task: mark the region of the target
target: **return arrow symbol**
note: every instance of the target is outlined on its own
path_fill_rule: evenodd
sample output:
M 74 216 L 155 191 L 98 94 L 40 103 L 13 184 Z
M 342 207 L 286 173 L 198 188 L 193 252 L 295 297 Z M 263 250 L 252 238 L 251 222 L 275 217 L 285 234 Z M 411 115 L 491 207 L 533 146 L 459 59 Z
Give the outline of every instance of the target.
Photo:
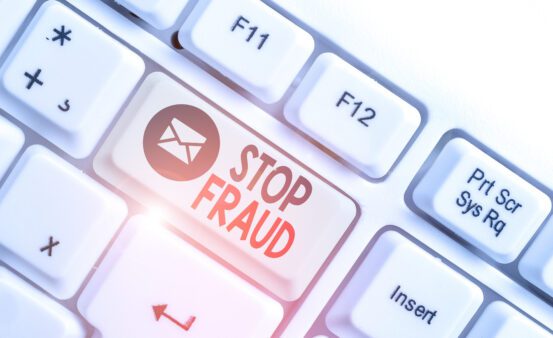
M 161 317 L 165 317 L 175 324 L 179 327 L 186 331 L 190 329 L 196 318 L 195 316 L 190 316 L 187 321 L 183 324 L 184 323 L 181 323 L 165 312 L 168 306 L 169 305 L 165 304 L 164 305 L 160 305 L 152 306 L 155 315 L 156 321 L 160 321 Z

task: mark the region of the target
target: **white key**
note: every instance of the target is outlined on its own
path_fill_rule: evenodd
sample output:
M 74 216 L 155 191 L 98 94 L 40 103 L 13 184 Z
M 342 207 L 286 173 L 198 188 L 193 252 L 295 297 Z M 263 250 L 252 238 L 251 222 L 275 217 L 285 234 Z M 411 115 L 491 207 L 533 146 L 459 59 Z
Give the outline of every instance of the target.
M 0 337 L 5 338 L 84 338 L 86 334 L 84 327 L 76 315 L 72 313 L 14 275 L 4 268 L 0 266 Z
M 6 171 L 13 161 L 14 159 L 21 149 L 25 141 L 25 137 L 22 131 L 18 128 L 4 119 L 5 118 L 0 117 L 0 178 L 1 180 Z
M 429 215 L 467 241 L 481 250 L 500 263 L 508 263 L 515 259 L 545 219 L 551 208 L 551 200 L 542 192 L 467 141 L 461 138 L 455 138 L 447 143 L 435 161 L 414 190 L 413 199 L 416 205 Z
M 443 338 L 458 337 L 478 309 L 483 300 L 483 294 L 478 287 L 398 233 L 390 231 L 383 234 L 377 241 L 327 315 L 326 322 L 331 331 L 341 337 L 357 337 L 416 338 L 439 337 Z
M 0 190 L 0 259 L 17 270 L 56 297 L 66 299 L 74 294 L 126 216 L 126 206 L 123 201 L 75 168 L 41 146 L 33 146 L 28 148 Z
M 179 16 L 189 1 L 190 0 L 115 0 L 116 2 L 125 7 L 130 11 L 151 25 L 160 30 L 167 29 L 174 25 Z
M 537 324 L 508 305 L 499 301 L 495 301 L 489 305 L 478 319 L 476 323 L 467 336 L 467 338 L 511 338 L 515 337 L 526 338 L 553 338 L 553 336 Z
M 16 1 L 10 0 L 0 0 L 0 22 L 2 26 L 0 33 L 0 55 L 1 57 L 6 48 L 30 11 L 36 2 L 36 0 L 20 0 Z
M 138 56 L 67 8 L 56 1 L 48 1 L 41 7 L 17 45 L 0 71 L 3 90 L 15 101 L 23 107 L 9 112 L 72 156 L 79 158 L 85 157 L 90 153 L 109 124 L 140 78 L 144 70 L 144 63 Z
M 285 118 L 304 132 L 342 157 L 367 175 L 373 178 L 381 178 L 388 172 L 413 135 L 420 123 L 420 115 L 416 109 L 358 70 L 333 54 L 326 53 L 319 56 L 285 107 Z
M 147 78 L 94 161 L 94 168 L 99 175 L 146 206 L 162 208 L 161 216 L 196 240 L 283 299 L 294 300 L 301 295 L 352 222 L 356 219 L 357 207 L 350 198 L 262 140 L 250 131 L 201 99 L 195 94 L 161 73 L 154 73 Z
M 168 338 L 189 337 L 232 337 L 247 338 L 270 337 L 282 319 L 283 311 L 282 306 L 162 227 L 142 215 L 131 219 L 116 243 L 85 289 L 78 303 L 79 310 L 99 332 L 102 338 L 113 338 L 128 337 L 139 338 L 164 337 Z
M 270 103 L 278 101 L 292 83 L 298 73 L 314 49 L 314 42 L 311 36 L 273 10 L 262 2 L 257 0 L 208 0 L 199 2 L 179 32 L 179 39 L 183 46 L 221 73 L 265 102 Z
M 522 276 L 549 295 L 553 298 L 553 247 L 552 243 L 553 233 L 553 218 L 550 218 L 534 242 L 533 241 L 528 250 L 523 255 L 519 263 L 519 270 Z

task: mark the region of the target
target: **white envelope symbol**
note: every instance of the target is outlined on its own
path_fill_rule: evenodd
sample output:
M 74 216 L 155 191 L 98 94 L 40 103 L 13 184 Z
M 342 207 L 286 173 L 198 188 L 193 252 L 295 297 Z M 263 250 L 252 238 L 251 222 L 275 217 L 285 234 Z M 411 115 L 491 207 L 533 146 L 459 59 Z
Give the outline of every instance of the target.
M 171 122 L 162 135 L 157 145 L 185 164 L 190 164 L 197 156 L 206 140 L 206 137 L 205 137 L 187 125 L 176 118 L 172 118 Z

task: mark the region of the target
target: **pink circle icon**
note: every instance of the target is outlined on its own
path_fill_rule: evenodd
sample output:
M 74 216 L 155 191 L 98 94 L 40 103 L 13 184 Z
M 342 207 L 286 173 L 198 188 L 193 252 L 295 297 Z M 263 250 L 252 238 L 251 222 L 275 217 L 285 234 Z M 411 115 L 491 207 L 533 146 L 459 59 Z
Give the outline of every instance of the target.
M 216 126 L 210 116 L 200 109 L 189 105 L 179 104 L 162 109 L 151 119 L 146 128 L 143 139 L 144 152 L 148 162 L 155 171 L 166 178 L 177 181 L 188 181 L 199 177 L 209 170 L 217 158 L 220 146 L 220 137 Z

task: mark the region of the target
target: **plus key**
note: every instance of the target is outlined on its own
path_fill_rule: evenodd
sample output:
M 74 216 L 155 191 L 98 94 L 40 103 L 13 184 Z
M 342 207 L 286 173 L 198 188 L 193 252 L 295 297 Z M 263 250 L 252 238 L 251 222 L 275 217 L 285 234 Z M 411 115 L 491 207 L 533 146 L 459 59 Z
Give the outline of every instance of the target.
M 25 74 L 23 75 L 29 79 L 29 81 L 27 84 L 26 89 L 30 90 L 36 82 L 40 87 L 41 86 L 44 84 L 39 78 L 40 73 L 41 75 L 42 69 L 37 69 L 33 75 L 27 72 L 23 73 Z
M 71 156 L 77 158 L 87 157 L 94 148 L 106 129 L 141 77 L 144 70 L 144 62 L 139 56 L 58 1 L 44 1 L 31 20 L 26 25 L 24 33 L 0 68 L 0 90 L 3 95 L 9 95 L 20 108 L 10 110 L 14 117 L 56 145 Z M 4 34 L 3 24 L 0 35 Z

